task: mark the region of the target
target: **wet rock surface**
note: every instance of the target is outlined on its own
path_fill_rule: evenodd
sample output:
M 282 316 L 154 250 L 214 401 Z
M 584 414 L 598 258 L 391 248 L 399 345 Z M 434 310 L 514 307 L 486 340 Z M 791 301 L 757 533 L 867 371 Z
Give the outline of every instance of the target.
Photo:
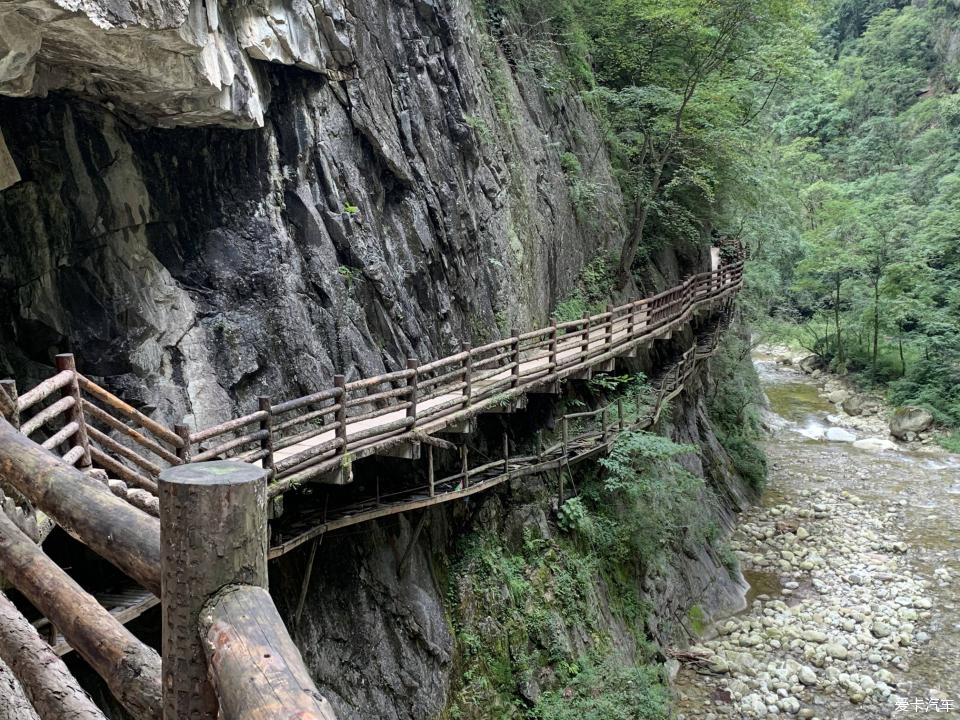
M 732 542 L 752 589 L 745 612 L 717 623 L 693 649 L 704 658 L 699 675 L 688 665 L 678 678 L 678 713 L 685 718 L 797 717 L 830 719 L 881 718 L 913 712 L 917 702 L 944 717 L 960 717 L 960 663 L 956 649 L 960 636 L 960 597 L 953 580 L 960 574 L 960 554 L 957 549 L 960 461 L 950 456 L 931 457 L 894 446 L 884 450 L 808 437 L 797 430 L 827 421 L 830 406 L 819 401 L 816 388 L 783 365 L 761 364 L 761 373 L 776 410 L 787 420 L 766 444 L 772 470 L 763 505 L 744 514 Z
M 329 3 L 315 16 L 332 64 L 339 33 L 349 50 L 350 75 L 336 79 L 297 65 L 312 63 L 308 27 L 259 21 L 300 3 L 242 3 L 229 14 L 244 17 L 245 42 L 266 58 L 270 47 L 284 56 L 254 63 L 271 95 L 260 129 L 151 128 L 96 94 L 51 93 L 44 98 L 0 98 L 0 129 L 12 163 L 0 162 L 0 235 L 0 372 L 26 386 L 50 374 L 53 354 L 72 350 L 82 370 L 137 407 L 149 406 L 157 420 L 204 426 L 250 410 L 260 394 L 289 398 L 328 386 L 336 373 L 353 378 L 401 368 L 407 357 L 433 358 L 457 351 L 464 340 L 480 344 L 510 331 L 548 324 L 550 310 L 572 291 L 583 267 L 621 237 L 621 203 L 596 123 L 579 97 L 548 94 L 535 73 L 513 67 L 469 3 Z M 579 219 L 561 163 L 564 152 L 591 159 L 589 180 L 598 186 L 596 223 Z M 678 260 L 670 249 L 657 259 L 667 282 L 699 266 L 699 255 Z M 268 41 L 270 31 L 300 27 L 303 43 Z M 133 18 L 127 35 L 175 31 L 143 28 Z M 94 28 L 85 14 L 72 14 L 68 24 Z M 135 72 L 138 63 L 124 62 L 121 70 Z M 294 12 L 301 24 L 312 15 Z M 168 97 L 156 87 L 150 98 Z

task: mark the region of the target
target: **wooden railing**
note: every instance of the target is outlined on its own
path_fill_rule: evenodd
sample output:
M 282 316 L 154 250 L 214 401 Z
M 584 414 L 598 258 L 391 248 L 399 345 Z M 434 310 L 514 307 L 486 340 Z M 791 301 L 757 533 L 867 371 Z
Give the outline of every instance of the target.
M 353 459 L 404 443 L 422 443 L 428 447 L 429 496 L 351 518 L 350 523 L 463 497 L 509 479 L 580 459 L 609 446 L 616 433 L 628 427 L 623 403 L 563 417 L 560 441 L 532 456 L 511 458 L 505 442 L 503 459 L 470 468 L 465 444 L 460 446 L 460 473 L 435 481 L 432 449 L 457 447 L 430 434 L 483 412 L 518 400 L 523 394 L 609 365 L 617 356 L 681 327 L 697 309 L 725 301 L 741 287 L 742 263 L 692 277 L 671 290 L 591 316 L 524 333 L 424 364 L 410 359 L 402 370 L 348 383 L 339 375 L 331 388 L 278 404 L 261 397 L 257 411 L 207 429 L 166 428 L 77 372 L 71 355 L 57 356 L 58 373 L 21 396 L 9 380 L 0 385 L 0 471 L 3 487 L 51 517 L 66 531 L 163 600 L 163 662 L 43 553 L 32 539 L 0 512 L 0 570 L 49 620 L 104 679 L 116 697 L 136 720 L 185 717 L 272 718 L 278 715 L 330 720 L 333 711 L 314 686 L 266 590 L 267 559 L 335 526 L 327 523 L 267 551 L 267 502 L 295 484 L 348 465 Z M 692 374 L 698 360 L 713 351 L 694 344 L 657 383 L 651 423 Z M 16 616 L 8 626 L 0 626 L 0 649 L 13 646 L 28 623 Z M 33 678 L 39 691 L 51 696 L 73 692 L 74 682 L 65 677 L 63 687 L 45 686 L 24 665 L 22 678 Z M 599 429 L 569 437 L 569 422 L 598 421 Z M 212 465 L 204 461 L 225 457 L 245 461 Z M 638 408 L 634 428 L 648 422 Z M 114 476 L 96 479 L 95 466 Z
M 596 314 L 508 337 L 476 348 L 465 346 L 459 353 L 422 365 L 410 358 L 405 369 L 348 383 L 338 375 L 332 388 L 274 405 L 263 397 L 256 412 L 187 435 L 192 460 L 230 457 L 262 464 L 271 471 L 271 498 L 299 483 L 312 480 L 339 469 L 354 460 L 440 430 L 516 398 L 526 392 L 589 371 L 638 345 L 666 334 L 688 320 L 692 311 L 736 293 L 742 283 L 742 261 L 694 276 L 667 291 Z
M 299 513 L 292 521 L 274 527 L 274 543 L 270 549 L 270 558 L 279 557 L 328 532 L 388 516 L 412 511 L 457 500 L 495 487 L 510 480 L 554 470 L 587 460 L 608 448 L 624 430 L 648 429 L 655 424 L 670 401 L 685 389 L 699 362 L 713 355 L 730 315 L 725 312 L 712 330 L 651 379 L 649 392 L 637 392 L 631 397 L 620 397 L 594 410 L 568 413 L 558 417 L 556 436 L 545 444 L 541 432 L 536 433 L 533 447 L 524 452 L 511 454 L 507 434 L 503 436 L 502 456 L 496 458 L 486 457 L 479 463 L 471 463 L 468 448 L 435 438 L 427 438 L 426 483 L 403 483 L 401 487 L 387 490 L 352 498 L 346 504 Z M 434 457 L 437 449 L 460 453 L 455 473 L 436 476 Z M 562 474 L 559 495 L 563 499 Z
M 10 416 L 23 433 L 61 455 L 64 461 L 82 469 L 97 466 L 111 475 L 110 490 L 153 515 L 158 515 L 157 483 L 160 472 L 170 466 L 215 459 L 234 459 L 263 466 L 270 479 L 269 498 L 277 497 L 295 485 L 345 470 L 356 459 L 397 446 L 420 442 L 423 437 L 518 399 L 524 394 L 572 377 L 580 377 L 640 345 L 669 334 L 700 308 L 718 302 L 736 292 L 742 283 L 742 260 L 689 278 L 675 288 L 598 313 L 522 333 L 475 348 L 465 344 L 459 353 L 424 364 L 409 358 L 404 369 L 350 382 L 337 375 L 332 387 L 278 403 L 262 396 L 255 411 L 213 426 L 193 431 L 183 424 L 169 428 L 140 412 L 77 371 L 71 354 L 57 356 L 58 373 L 20 396 L 13 381 L 4 381 L 1 402 L 13 405 Z

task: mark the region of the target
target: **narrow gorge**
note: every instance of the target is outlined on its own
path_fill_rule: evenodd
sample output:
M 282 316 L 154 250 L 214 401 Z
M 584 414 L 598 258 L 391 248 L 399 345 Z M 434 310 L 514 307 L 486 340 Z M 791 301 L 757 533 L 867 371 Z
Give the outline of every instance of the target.
M 953 361 L 956 257 L 949 247 L 949 149 L 914 174 L 940 190 L 884 191 L 895 173 L 913 174 L 922 134 L 953 127 L 956 10 L 950 3 L 762 0 L 542 0 L 0 0 L 0 588 L 0 720 L 113 719 L 679 720 L 764 717 L 881 718 L 904 712 L 955 710 L 957 613 L 954 503 L 960 480 L 951 392 L 935 390 Z M 900 62 L 911 68 L 895 109 L 869 105 Z M 881 164 L 884 140 L 916 146 Z

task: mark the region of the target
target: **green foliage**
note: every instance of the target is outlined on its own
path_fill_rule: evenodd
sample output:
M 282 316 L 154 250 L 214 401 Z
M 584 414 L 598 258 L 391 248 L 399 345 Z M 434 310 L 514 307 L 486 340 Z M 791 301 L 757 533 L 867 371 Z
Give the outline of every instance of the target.
M 670 717 L 669 706 L 669 695 L 663 683 L 662 673 L 651 667 L 623 667 L 611 662 L 596 664 L 585 662 L 583 670 L 572 678 L 566 689 L 545 693 L 531 715 L 536 720 L 666 720 Z
M 609 146 L 615 160 L 632 227 L 620 257 L 620 275 L 629 272 L 635 259 L 659 242 L 699 243 L 708 227 L 731 227 L 730 219 L 748 210 L 755 196 L 754 125 L 772 97 L 794 77 L 810 52 L 804 41 L 806 3 L 789 0 L 721 0 L 707 4 L 696 0 L 613 0 L 603 3 L 577 0 L 581 21 L 591 41 L 596 86 L 586 97 L 607 125 Z
M 557 520 L 558 526 L 567 533 L 572 533 L 589 531 L 589 514 L 582 501 L 579 497 L 569 498 L 559 509 Z
M 606 256 L 598 256 L 585 267 L 582 271 L 576 288 L 570 296 L 558 304 L 552 316 L 559 322 L 563 322 L 582 318 L 584 313 L 595 314 L 604 311 L 607 304 L 612 296 L 614 280 L 612 264 L 610 258 Z
M 454 690 L 449 716 L 460 718 L 518 717 L 534 720 L 554 713 L 549 691 L 543 695 L 544 703 L 531 707 L 519 695 L 518 684 L 548 670 L 558 688 L 574 683 L 600 682 L 590 674 L 604 667 L 604 674 L 629 671 L 615 668 L 623 659 L 613 657 L 611 639 L 604 633 L 595 588 L 606 561 L 568 541 L 543 539 L 528 531 L 520 548 L 508 549 L 498 535 L 481 533 L 467 537 L 459 549 L 460 559 L 449 578 L 448 601 L 452 608 L 462 671 L 460 686 Z M 646 611 L 636 599 L 635 587 L 620 596 L 613 594 L 613 609 L 641 627 Z M 651 663 L 653 650 L 641 639 L 636 648 L 638 662 Z M 650 673 L 651 683 L 645 684 L 643 694 L 657 692 L 655 679 L 659 677 L 656 667 L 637 669 Z M 582 656 L 569 639 L 571 633 L 590 647 L 588 656 Z M 615 684 L 610 686 L 611 692 L 618 692 Z
M 786 332 L 809 350 L 822 355 L 837 371 L 856 373 L 861 381 L 887 388 L 893 402 L 927 405 L 942 423 L 960 425 L 960 392 L 956 391 L 960 362 L 960 257 L 957 229 L 960 223 L 960 100 L 954 93 L 960 68 L 941 40 L 960 20 L 956 3 L 908 3 L 901 0 L 833 0 L 827 3 L 821 31 L 823 44 L 809 74 L 809 84 L 798 87 L 793 99 L 779 103 L 765 172 L 779 210 L 776 221 L 749 222 L 745 233 L 755 250 L 748 295 L 760 325 L 782 331 L 784 321 L 797 324 L 798 330 Z
M 707 617 L 701 606 L 695 604 L 688 609 L 687 618 L 691 630 L 695 636 L 699 636 L 703 634 L 707 624 Z
M 493 134 L 485 120 L 479 116 L 469 115 L 464 118 L 465 123 L 474 131 L 479 141 L 483 145 L 490 145 L 493 141 Z
M 344 206 L 343 211 L 349 215 L 353 216 L 360 212 L 360 207 L 347 203 Z
M 953 453 L 960 453 L 960 432 L 955 432 L 950 435 L 939 438 L 938 442 L 943 448 Z
M 758 443 L 762 436 L 759 412 L 763 399 L 758 380 L 750 360 L 750 345 L 735 333 L 727 333 L 712 360 L 711 385 L 708 396 L 708 409 L 714 430 L 733 463 L 735 471 L 756 490 L 761 490 L 767 478 L 767 463 L 765 454 Z
M 360 275 L 360 271 L 358 269 L 343 265 L 338 267 L 337 273 L 343 279 L 346 284 L 348 289 L 350 288 Z

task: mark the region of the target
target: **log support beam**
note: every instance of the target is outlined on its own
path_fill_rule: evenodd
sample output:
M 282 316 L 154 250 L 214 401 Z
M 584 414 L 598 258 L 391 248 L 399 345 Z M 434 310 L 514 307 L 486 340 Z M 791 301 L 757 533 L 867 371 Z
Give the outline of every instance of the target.
M 160 477 L 163 602 L 163 720 L 273 720 L 294 717 L 300 720 L 336 720 L 332 708 L 316 688 L 267 590 L 267 470 L 237 462 L 222 461 L 178 466 L 164 471 Z
M 58 566 L 28 537 L 20 531 L 4 513 L 0 511 L 0 571 L 64 636 L 71 645 L 104 680 L 114 696 L 136 720 L 158 720 L 161 695 L 160 682 L 160 658 L 155 651 L 138 640 L 101 605 Z

